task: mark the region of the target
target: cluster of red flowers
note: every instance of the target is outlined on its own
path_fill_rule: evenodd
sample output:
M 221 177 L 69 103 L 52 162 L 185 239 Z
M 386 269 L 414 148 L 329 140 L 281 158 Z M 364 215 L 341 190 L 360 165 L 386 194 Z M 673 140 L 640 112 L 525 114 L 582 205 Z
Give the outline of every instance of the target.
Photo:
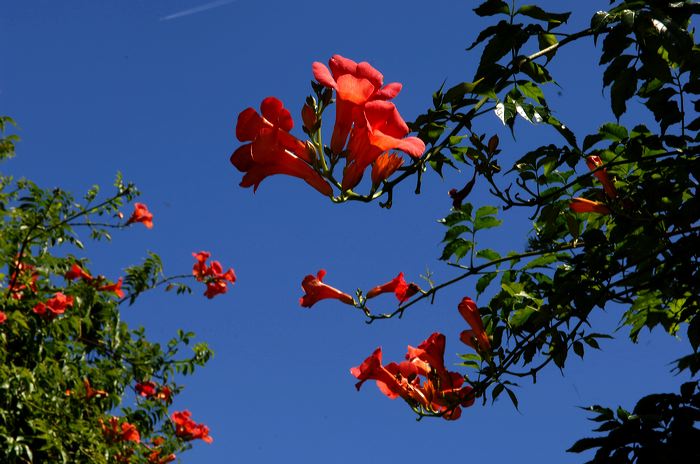
M 10 286 L 8 290 L 9 296 L 14 299 L 20 300 L 24 297 L 27 290 L 36 293 L 39 274 L 32 265 L 17 260 L 14 264 L 14 268 L 9 278 Z M 121 299 L 125 296 L 122 287 L 123 281 L 120 277 L 116 283 L 106 283 L 104 277 L 101 276 L 94 278 L 76 263 L 65 274 L 65 279 L 72 280 L 80 279 L 92 284 L 98 291 L 111 292 Z M 57 291 L 54 297 L 45 302 L 41 302 L 34 306 L 33 311 L 38 314 L 48 318 L 53 318 L 63 313 L 67 307 L 72 306 L 74 302 L 73 298 Z M 144 203 L 134 203 L 134 211 L 125 224 L 142 223 L 149 229 L 153 227 L 153 216 Z M 0 310 L 0 325 L 7 321 L 7 315 Z
M 425 150 L 425 144 L 416 137 L 405 138 L 409 130 L 394 104 L 388 101 L 398 95 L 402 87 L 401 83 L 393 83 L 383 86 L 383 75 L 366 62 L 358 63 L 335 54 L 329 61 L 330 70 L 321 63 L 315 62 L 312 67 L 314 76 L 319 83 L 336 91 L 336 119 L 331 142 L 331 151 L 338 154 L 342 152 L 347 140 L 346 167 L 343 174 L 342 185 L 343 190 L 350 189 L 357 185 L 361 179 L 366 168 L 375 162 L 382 154 L 391 150 L 400 150 L 415 158 L 420 157 Z M 375 173 L 374 178 L 378 181 L 385 179 L 399 167 L 402 163 L 387 155 L 373 169 Z
M 372 184 L 376 186 L 391 175 L 403 164 L 403 160 L 390 150 L 400 150 L 415 158 L 420 157 L 425 150 L 425 143 L 416 137 L 406 137 L 410 130 L 392 102 L 388 102 L 399 93 L 402 87 L 401 83 L 392 83 L 384 86 L 382 74 L 366 62 L 359 63 L 335 54 L 329 61 L 329 67 L 314 61 L 312 68 L 314 76 L 320 84 L 336 91 L 336 117 L 330 147 L 331 152 L 336 156 L 344 156 L 346 161 L 341 184 L 343 191 L 354 188 L 361 180 L 366 169 L 372 165 Z M 277 98 L 267 97 L 261 104 L 261 115 L 251 107 L 239 114 L 236 127 L 236 135 L 239 141 L 247 143 L 237 149 L 231 156 L 231 163 L 240 171 L 245 173 L 240 186 L 256 188 L 265 177 L 276 174 L 284 174 L 300 178 L 323 194 L 330 196 L 333 190 L 319 172 L 315 149 L 288 133 L 293 127 L 293 121 L 289 112 Z M 308 131 L 317 125 L 317 116 L 312 108 L 307 105 L 302 110 L 302 118 Z
M 465 385 L 463 375 L 446 370 L 444 365 L 445 335 L 438 333 L 434 333 L 416 348 L 409 346 L 405 361 L 383 365 L 381 347 L 376 349 L 361 365 L 350 369 L 351 374 L 360 380 L 356 385 L 358 391 L 366 380 L 375 380 L 380 391 L 391 399 L 401 397 L 419 412 L 439 415 L 449 420 L 457 420 L 461 415 L 461 407 L 469 407 L 475 402 L 471 386 Z
M 617 191 L 613 182 L 610 178 L 604 164 L 599 156 L 595 155 L 591 155 L 586 158 L 586 164 L 589 169 L 602 185 L 605 195 L 610 199 L 615 199 L 617 196 Z M 578 197 L 572 199 L 569 205 L 570 209 L 577 213 L 594 213 L 604 215 L 610 214 L 610 208 L 603 202 Z
M 117 282 L 109 284 L 105 283 L 105 278 L 101 276 L 93 277 L 83 269 L 76 263 L 74 263 L 69 271 L 63 276 L 68 280 L 73 280 L 80 279 L 91 284 L 99 291 L 109 292 L 114 293 L 118 298 L 123 298 L 125 295 L 121 288 L 123 283 L 123 278 L 120 277 Z
M 360 380 L 356 385 L 358 391 L 366 380 L 375 380 L 380 391 L 392 399 L 400 397 L 407 401 L 415 411 L 421 414 L 437 415 L 449 420 L 457 420 L 461 415 L 461 408 L 471 406 L 475 399 L 472 387 L 464 384 L 465 378 L 459 373 L 447 371 L 444 364 L 445 336 L 439 333 L 434 333 L 416 348 L 409 346 L 405 362 L 382 365 L 382 351 L 379 347 L 359 366 L 350 369 L 351 374 Z M 470 330 L 464 330 L 460 336 L 461 341 L 481 353 L 488 352 L 492 347 L 478 308 L 473 300 L 465 296 L 458 306 L 458 310 L 470 326 Z M 400 288 L 409 287 L 403 280 L 403 275 L 399 274 L 394 280 L 369 292 L 368 298 L 380 292 L 394 291 L 392 287 Z M 401 295 L 397 293 L 397 297 L 401 302 Z
M 166 441 L 161 437 L 157 437 L 152 441 L 153 447 L 148 455 L 148 464 L 165 464 L 173 461 L 176 459 L 176 455 L 173 453 L 163 456 L 161 456 L 162 451 L 159 447 Z
M 191 413 L 187 410 L 174 412 L 171 417 L 175 427 L 175 435 L 183 439 L 188 440 L 201 439 L 207 443 L 212 443 L 213 439 L 209 434 L 209 429 L 206 425 L 195 423 L 191 418 Z
M 169 387 L 165 386 L 158 386 L 155 382 L 151 381 L 146 381 L 144 382 L 140 382 L 135 385 L 135 391 L 141 396 L 145 398 L 154 398 L 169 403 L 171 402 L 172 392 Z
M 300 178 L 324 195 L 330 196 L 333 192 L 330 186 L 314 169 L 313 153 L 307 148 L 306 144 L 289 133 L 294 124 L 289 111 L 285 109 L 282 102 L 273 96 L 263 99 L 260 107 L 262 116 L 252 108 L 248 108 L 239 115 L 236 127 L 236 135 L 239 141 L 248 143 L 241 146 L 232 154 L 230 161 L 240 171 L 246 173 L 240 184 L 243 188 L 253 186 L 255 191 L 264 178 L 276 174 L 284 174 Z
M 64 313 L 66 309 L 74 304 L 74 298 L 66 295 L 61 292 L 56 292 L 53 297 L 45 302 L 40 302 L 35 305 L 33 309 L 33 312 L 43 317 L 50 319 L 52 319 L 59 315 Z
M 135 425 L 125 422 L 120 422 L 120 418 L 112 416 L 106 425 L 102 419 L 99 420 L 103 433 L 107 439 L 113 442 L 127 441 L 136 443 L 140 443 L 140 435 Z
M 34 266 L 20 261 L 17 259 L 14 264 L 14 268 L 9 279 L 10 285 L 9 290 L 10 297 L 16 300 L 21 300 L 25 295 L 24 291 L 28 290 L 32 292 L 37 292 L 37 282 L 39 275 Z
M 211 256 L 209 252 L 201 251 L 202 252 L 192 254 L 196 261 L 192 272 L 196 280 L 206 284 L 205 296 L 210 299 L 217 295 L 226 293 L 228 289 L 227 284 L 229 281 L 232 285 L 236 280 L 236 276 L 234 270 L 230 268 L 224 273 L 222 265 L 217 261 L 212 261 L 208 266 L 206 262 Z

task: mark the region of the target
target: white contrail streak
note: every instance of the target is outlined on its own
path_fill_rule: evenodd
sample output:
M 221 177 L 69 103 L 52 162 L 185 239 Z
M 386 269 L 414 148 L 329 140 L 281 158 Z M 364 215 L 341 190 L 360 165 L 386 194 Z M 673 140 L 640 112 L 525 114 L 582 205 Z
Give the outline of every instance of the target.
M 160 18 L 160 21 L 166 21 L 198 13 L 222 6 L 235 2 L 237 0 L 218 0 L 185 10 L 174 13 Z

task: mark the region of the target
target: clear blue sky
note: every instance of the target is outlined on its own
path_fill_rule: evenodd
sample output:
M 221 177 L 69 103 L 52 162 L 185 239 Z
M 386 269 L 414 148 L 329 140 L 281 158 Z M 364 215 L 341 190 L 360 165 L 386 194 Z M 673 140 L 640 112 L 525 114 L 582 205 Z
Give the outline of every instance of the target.
M 457 360 L 453 353 L 469 351 L 456 338 L 465 325 L 455 309 L 460 297 L 473 294 L 473 280 L 439 294 L 434 305 L 419 304 L 401 320 L 366 325 L 358 313 L 335 302 L 323 302 L 308 310 L 298 306 L 302 276 L 325 267 L 329 283 L 350 292 L 385 282 L 402 270 L 413 281 L 429 267 L 439 282 L 454 275 L 438 259 L 443 230 L 435 221 L 447 214 L 450 204 L 447 191 L 464 183 L 468 173 L 449 173 L 444 180 L 429 172 L 421 196 L 412 195 L 413 185 L 402 185 L 389 212 L 373 204 L 334 205 L 299 180 L 277 176 L 264 181 L 257 193 L 237 187 L 242 175 L 229 164 L 229 155 L 239 145 L 234 134 L 237 113 L 271 95 L 281 98 L 297 120 L 304 97 L 310 93 L 311 63 L 338 53 L 358 61 L 367 60 L 383 73 L 387 82 L 401 81 L 405 88 L 395 102 L 408 121 L 431 105 L 431 94 L 446 78 L 448 85 L 472 78 L 479 55 L 463 52 L 485 23 L 470 12 L 479 2 L 444 0 L 267 1 L 149 0 L 78 1 L 26 0 L 3 4 L 0 21 L 4 44 L 0 81 L 0 113 L 13 116 L 21 126 L 17 158 L 2 165 L 2 171 L 30 178 L 47 187 L 62 186 L 78 194 L 96 183 L 108 190 L 117 170 L 136 182 L 155 217 L 151 232 L 140 226 L 115 235 L 113 243 L 90 246 L 91 271 L 116 276 L 151 250 L 161 255 L 170 274 L 190 272 L 193 251 L 208 250 L 226 266 L 234 266 L 240 280 L 228 294 L 206 302 L 198 286 L 189 298 L 156 292 L 122 311 L 129 323 L 145 326 L 154 339 L 167 340 L 179 327 L 194 331 L 217 352 L 209 366 L 184 382 L 188 386 L 172 407 L 191 410 L 195 420 L 209 424 L 214 444 L 199 443 L 182 458 L 189 463 L 240 462 L 369 463 L 452 459 L 527 463 L 583 461 L 563 451 L 592 428 L 584 413 L 575 407 L 598 403 L 630 406 L 645 393 L 677 389 L 667 366 L 688 344 L 664 335 L 644 333 L 638 346 L 627 343 L 624 329 L 599 352 L 587 352 L 585 362 L 571 358 L 564 377 L 554 367 L 545 371 L 534 386 L 525 381 L 518 391 L 522 411 L 517 412 L 506 399 L 465 410 L 460 421 L 425 420 L 419 423 L 402 400 L 389 401 L 370 383 L 358 394 L 349 371 L 381 344 L 387 359 L 397 359 L 437 329 L 448 335 L 447 364 Z M 566 49 L 552 69 L 562 88 L 549 87 L 548 98 L 562 120 L 577 131 L 591 131 L 611 117 L 590 41 Z M 516 143 L 493 115 L 482 118 L 483 131 L 498 132 L 504 145 L 503 164 L 556 136 L 549 129 L 522 125 Z M 522 217 L 490 238 L 500 250 L 522 249 L 529 221 Z M 572 16 L 570 31 L 585 27 L 593 10 L 607 8 L 608 1 L 574 2 L 547 1 L 545 6 L 587 7 Z M 623 308 L 610 308 L 594 321 L 613 331 Z M 471 200 L 481 204 L 489 199 L 478 191 Z M 387 311 L 396 302 L 386 296 Z

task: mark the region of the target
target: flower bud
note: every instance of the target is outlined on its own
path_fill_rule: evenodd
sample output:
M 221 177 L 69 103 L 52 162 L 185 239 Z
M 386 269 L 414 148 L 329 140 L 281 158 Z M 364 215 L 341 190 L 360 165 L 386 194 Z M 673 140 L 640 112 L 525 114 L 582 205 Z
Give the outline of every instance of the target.
M 307 104 L 305 104 L 302 109 L 301 114 L 302 119 L 304 128 L 309 132 L 313 131 L 318 121 L 315 110 Z

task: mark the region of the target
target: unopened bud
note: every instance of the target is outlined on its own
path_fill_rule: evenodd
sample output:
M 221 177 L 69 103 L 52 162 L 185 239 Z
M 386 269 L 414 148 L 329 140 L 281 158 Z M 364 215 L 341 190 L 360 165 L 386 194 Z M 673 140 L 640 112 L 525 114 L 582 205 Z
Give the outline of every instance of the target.
M 318 120 L 316 114 L 315 110 L 307 104 L 305 104 L 302 109 L 301 114 L 302 119 L 304 127 L 308 132 L 312 132 L 314 130 Z

